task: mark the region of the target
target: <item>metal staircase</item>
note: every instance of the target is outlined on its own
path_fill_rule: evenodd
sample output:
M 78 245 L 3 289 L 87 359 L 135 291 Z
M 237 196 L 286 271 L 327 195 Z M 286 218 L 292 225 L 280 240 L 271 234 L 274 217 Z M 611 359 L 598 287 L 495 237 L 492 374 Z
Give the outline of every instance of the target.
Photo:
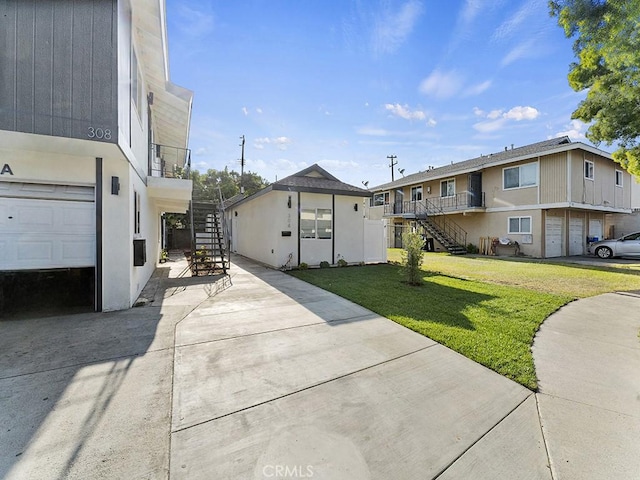
M 229 258 L 225 246 L 223 222 L 223 212 L 217 202 L 199 202 L 191 201 L 190 213 L 192 241 L 190 267 L 193 276 L 198 276 L 222 274 L 226 274 L 229 267 Z
M 416 221 L 433 237 L 442 245 L 446 248 L 449 253 L 455 255 L 462 255 L 467 253 L 466 244 L 466 240 L 467 232 L 446 215 L 443 213 L 442 209 L 426 198 L 423 202 L 416 202 Z

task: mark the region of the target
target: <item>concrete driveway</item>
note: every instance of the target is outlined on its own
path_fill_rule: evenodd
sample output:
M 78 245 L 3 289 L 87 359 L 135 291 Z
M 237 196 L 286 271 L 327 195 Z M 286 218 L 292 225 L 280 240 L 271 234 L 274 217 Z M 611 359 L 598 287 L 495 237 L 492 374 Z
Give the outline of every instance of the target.
M 210 478 L 243 479 L 295 478 L 352 479 L 398 478 L 467 478 L 472 470 L 474 478 L 550 478 L 534 395 L 528 390 L 430 340 L 354 304 L 284 274 L 237 259 L 232 276 L 233 286 L 201 305 L 176 327 L 171 458 L 171 478 L 200 479 Z
M 33 478 L 265 479 L 280 478 L 349 479 L 440 479 L 553 478 L 548 460 L 561 461 L 556 451 L 547 452 L 538 406 L 549 409 L 549 422 L 542 421 L 554 448 L 565 448 L 565 439 L 557 434 L 578 417 L 559 415 L 556 424 L 550 419 L 558 410 L 554 393 L 541 400 L 529 390 L 424 337 L 345 300 L 282 273 L 261 267 L 242 258 L 234 258 L 230 278 L 183 278 L 180 261 L 159 269 L 145 290 L 148 306 L 107 314 L 92 314 L 0 323 L 0 477 L 12 479 Z

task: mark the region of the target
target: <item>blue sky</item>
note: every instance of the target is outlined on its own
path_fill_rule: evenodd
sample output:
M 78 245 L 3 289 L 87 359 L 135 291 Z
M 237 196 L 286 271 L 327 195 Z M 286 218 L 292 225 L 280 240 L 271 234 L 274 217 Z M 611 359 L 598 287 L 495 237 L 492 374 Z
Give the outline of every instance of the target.
M 507 146 L 519 146 L 563 135 L 585 143 L 585 124 L 571 120 L 571 113 L 585 96 L 568 87 L 567 74 L 573 58 L 572 43 L 549 15 L 546 0 L 166 0 L 172 81 L 195 92 L 190 139 L 193 167 L 202 172 L 210 168 L 240 170 L 240 135 L 245 135 L 246 168 L 272 182 L 316 163 L 347 183 L 359 186 L 367 180 L 370 187 L 392 180 L 387 156 L 396 155 L 395 179 L 401 178 L 400 167 L 408 174 L 502 150 Z

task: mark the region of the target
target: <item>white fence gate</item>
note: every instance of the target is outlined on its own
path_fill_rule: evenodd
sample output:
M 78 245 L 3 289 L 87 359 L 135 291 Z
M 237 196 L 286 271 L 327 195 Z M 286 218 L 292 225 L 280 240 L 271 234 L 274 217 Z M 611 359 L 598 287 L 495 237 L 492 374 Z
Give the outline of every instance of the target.
M 364 219 L 364 259 L 365 263 L 387 263 L 387 226 L 384 220 L 372 220 Z

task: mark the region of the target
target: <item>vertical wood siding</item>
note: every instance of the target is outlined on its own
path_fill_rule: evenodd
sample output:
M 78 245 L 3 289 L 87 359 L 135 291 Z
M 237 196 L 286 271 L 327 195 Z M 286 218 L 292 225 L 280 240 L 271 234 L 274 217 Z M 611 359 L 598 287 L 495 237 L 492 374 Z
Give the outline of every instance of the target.
M 117 143 L 117 0 L 3 0 L 0 4 L 0 129 L 6 130 L 110 142 Z
M 566 153 L 558 153 L 541 157 L 540 162 L 540 204 L 550 204 L 563 202 L 567 202 L 567 158 Z

